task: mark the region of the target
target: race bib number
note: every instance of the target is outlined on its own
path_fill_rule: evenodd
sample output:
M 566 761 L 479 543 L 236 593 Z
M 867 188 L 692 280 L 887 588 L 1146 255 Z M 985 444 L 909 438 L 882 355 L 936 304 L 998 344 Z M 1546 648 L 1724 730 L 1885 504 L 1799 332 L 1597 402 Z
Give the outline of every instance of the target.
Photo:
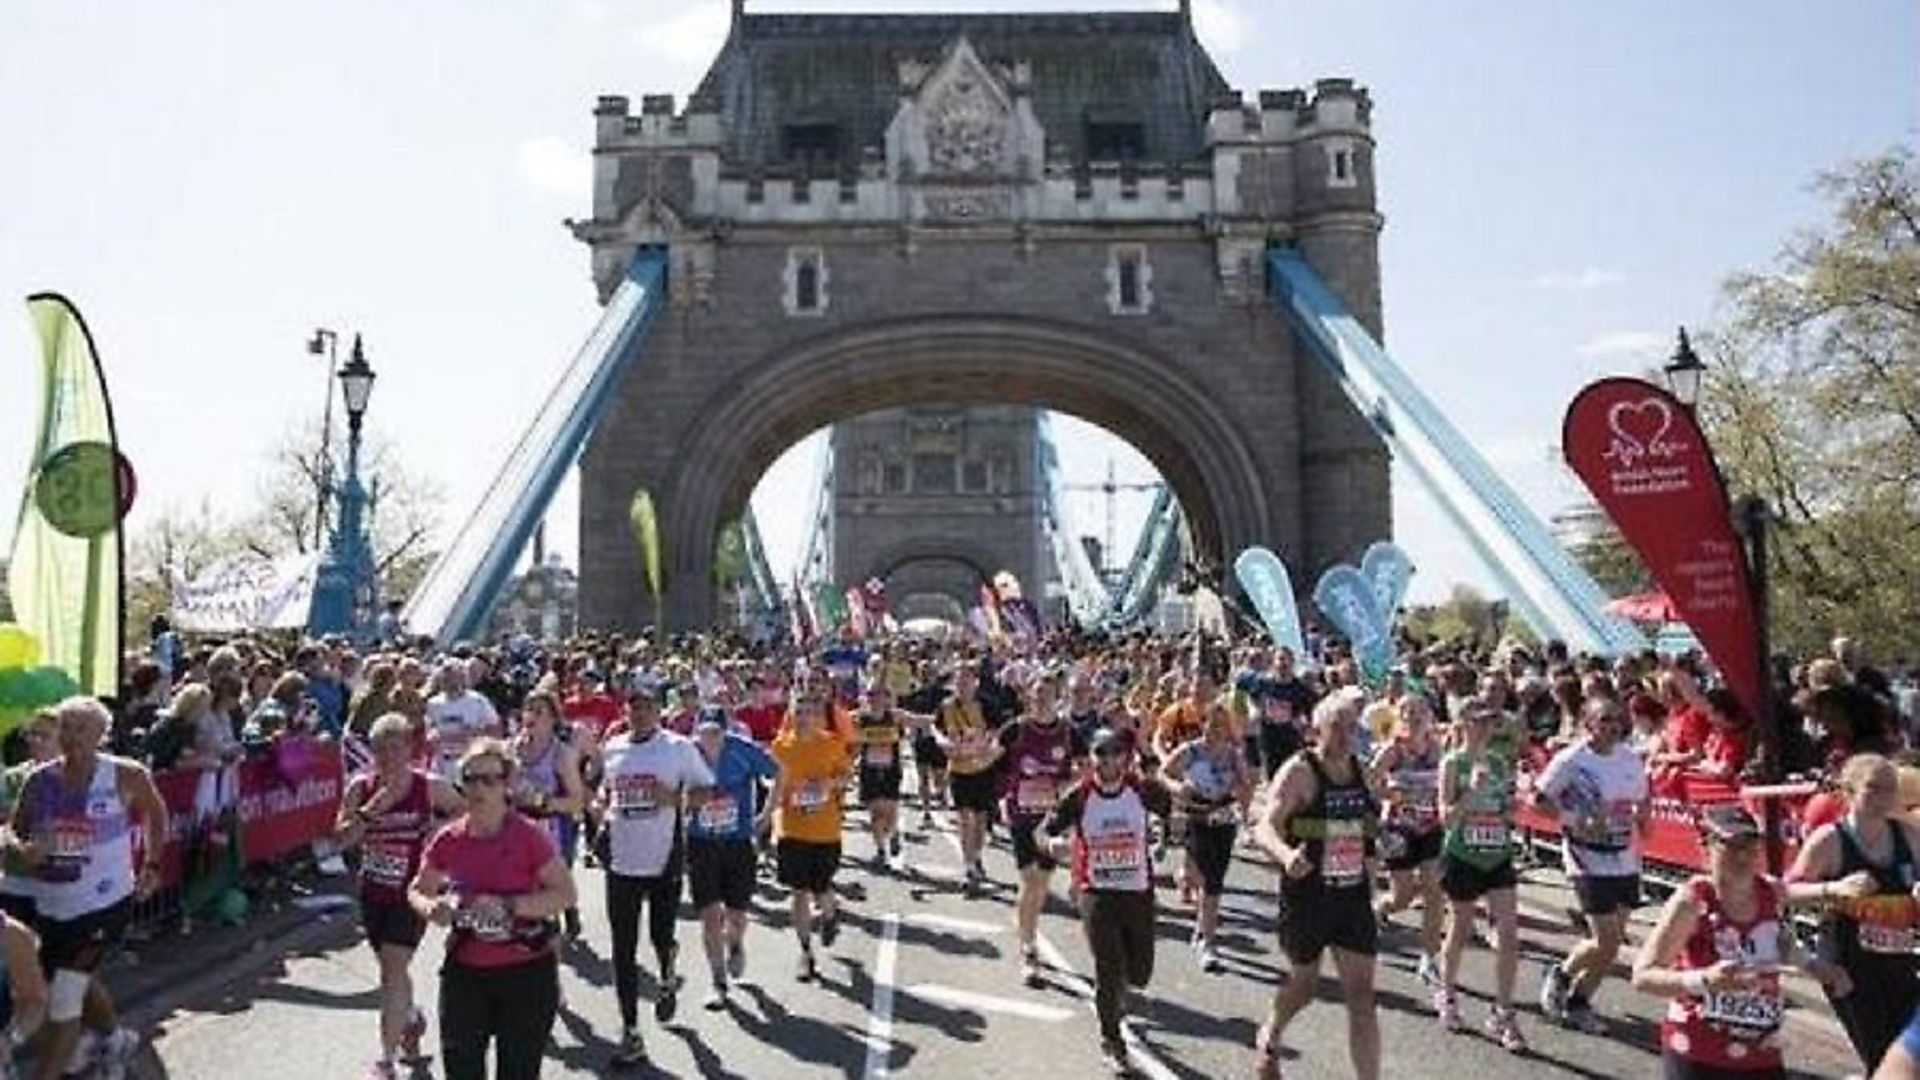
M 1364 835 L 1357 831 L 1328 834 L 1324 842 L 1321 870 L 1322 884 L 1331 887 L 1348 887 L 1361 883 L 1365 878 L 1365 865 L 1366 847 Z
M 1049 778 L 1031 778 L 1021 780 L 1016 789 L 1015 803 L 1021 814 L 1031 815 L 1045 813 L 1051 811 L 1057 800 L 1057 790 L 1055 782 Z
M 1885 955 L 1905 955 L 1913 953 L 1916 948 L 1916 936 L 1913 927 L 1861 922 L 1858 926 L 1858 940 L 1863 951 Z
M 47 843 L 47 857 L 42 866 L 42 879 L 55 882 L 70 882 L 78 880 L 84 867 L 91 857 L 93 845 L 93 824 L 88 820 L 83 818 L 60 819 L 53 823 Z
M 813 813 L 822 809 L 827 804 L 828 794 L 826 785 L 818 781 L 810 781 L 800 785 L 795 789 L 792 800 L 793 807 L 801 813 Z
M 1504 850 L 1508 846 L 1511 830 L 1509 824 L 1498 816 L 1484 815 L 1469 818 L 1463 829 L 1463 839 L 1465 846 L 1473 850 L 1486 851 Z
M 716 796 L 709 799 L 701 805 L 697 817 L 699 824 L 705 829 L 716 832 L 729 830 L 734 827 L 738 819 L 738 804 L 732 797 Z
M 363 852 L 361 866 L 363 878 L 374 884 L 392 888 L 404 887 L 408 882 L 410 866 L 409 852 L 404 849 L 385 846 L 369 846 Z
M 1778 990 L 1755 990 L 1708 993 L 1702 1008 L 1702 1015 L 1708 1021 L 1732 1030 L 1736 1033 L 1757 1037 L 1767 1035 L 1780 1027 L 1782 1015 L 1782 1003 Z
M 511 921 L 502 906 L 495 911 L 487 912 L 476 910 L 464 912 L 463 926 L 477 939 L 492 942 L 505 942 L 511 938 Z
M 652 774 L 626 774 L 613 777 L 611 781 L 614 812 L 620 817 L 639 817 L 653 814 L 659 809 L 659 778 Z
M 1136 832 L 1122 832 L 1088 839 L 1088 866 L 1090 882 L 1094 888 L 1117 889 L 1131 889 L 1140 887 L 1145 865 L 1144 846 Z
M 1290 700 L 1278 697 L 1267 697 L 1264 702 L 1262 712 L 1264 720 L 1268 723 L 1276 725 L 1290 724 L 1293 720 L 1293 708 Z
M 897 749 L 895 743 L 868 743 L 865 748 L 865 764 L 870 768 L 890 768 L 895 764 Z

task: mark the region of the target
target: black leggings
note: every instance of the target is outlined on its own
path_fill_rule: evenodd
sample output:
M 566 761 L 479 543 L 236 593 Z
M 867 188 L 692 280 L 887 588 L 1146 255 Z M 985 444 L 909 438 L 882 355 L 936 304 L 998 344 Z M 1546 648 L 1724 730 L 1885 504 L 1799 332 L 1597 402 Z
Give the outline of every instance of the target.
M 475 968 L 448 962 L 441 970 L 439 1001 L 441 1051 L 447 1080 L 487 1080 L 486 1058 L 489 1042 L 495 1046 L 497 1080 L 538 1080 L 545 1048 L 560 1003 L 557 959 L 550 955 L 529 962 L 496 968 Z
M 1155 955 L 1155 908 L 1151 892 L 1114 892 L 1087 890 L 1082 896 L 1083 923 L 1095 969 L 1095 999 L 1103 1043 L 1111 1047 L 1120 1047 L 1125 985 L 1143 989 L 1151 978 Z
M 1880 955 L 1856 951 L 1843 962 L 1853 980 L 1853 993 L 1844 998 L 1827 997 L 1852 1043 L 1870 1073 L 1901 1034 L 1920 1001 L 1920 980 L 1916 979 L 1913 960 L 1909 957 Z
M 623 1021 L 628 1030 L 636 1027 L 639 983 L 637 957 L 639 924 L 642 904 L 648 905 L 649 940 L 653 946 L 663 980 L 671 977 L 676 945 L 676 928 L 681 888 L 678 861 L 676 857 L 669 865 L 667 872 L 657 877 L 633 877 L 606 872 L 606 904 L 611 930 L 616 993 Z

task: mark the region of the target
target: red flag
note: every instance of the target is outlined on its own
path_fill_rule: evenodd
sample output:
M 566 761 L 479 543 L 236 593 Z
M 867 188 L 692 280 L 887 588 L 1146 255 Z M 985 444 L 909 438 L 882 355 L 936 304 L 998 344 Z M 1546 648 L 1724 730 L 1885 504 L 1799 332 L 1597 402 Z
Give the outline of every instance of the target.
M 1762 668 L 1746 560 L 1732 520 L 1724 482 L 1692 413 L 1663 389 L 1635 378 L 1608 378 L 1589 385 L 1572 401 L 1563 423 L 1562 447 L 1567 461 L 1638 554 L 1679 615 L 1691 628 L 1744 706 L 1761 723 Z

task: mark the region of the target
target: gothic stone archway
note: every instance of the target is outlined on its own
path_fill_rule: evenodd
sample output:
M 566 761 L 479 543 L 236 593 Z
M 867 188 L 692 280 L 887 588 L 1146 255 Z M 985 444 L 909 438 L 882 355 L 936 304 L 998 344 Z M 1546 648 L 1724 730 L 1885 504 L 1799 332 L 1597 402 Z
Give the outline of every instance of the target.
M 683 112 L 667 97 L 649 97 L 635 116 L 622 97 L 598 105 L 594 217 L 573 229 L 592 248 L 595 277 L 605 297 L 638 244 L 669 247 L 671 308 L 657 321 L 582 457 L 582 624 L 632 629 L 651 620 L 626 511 L 637 485 L 655 492 L 667 564 L 666 618 L 678 628 L 706 624 L 714 612 L 708 571 L 715 532 L 778 453 L 819 426 L 877 408 L 920 403 L 1026 403 L 1074 413 L 1134 443 L 1175 487 L 1202 552 L 1222 559 L 1255 542 L 1273 547 L 1304 581 L 1390 531 L 1385 448 L 1328 376 L 1297 347 L 1262 297 L 1261 254 L 1270 242 L 1294 243 L 1377 336 L 1381 325 L 1369 98 L 1347 79 L 1259 94 L 1257 106 L 1229 90 L 1180 13 L 1133 14 L 882 16 L 737 14 L 728 42 Z

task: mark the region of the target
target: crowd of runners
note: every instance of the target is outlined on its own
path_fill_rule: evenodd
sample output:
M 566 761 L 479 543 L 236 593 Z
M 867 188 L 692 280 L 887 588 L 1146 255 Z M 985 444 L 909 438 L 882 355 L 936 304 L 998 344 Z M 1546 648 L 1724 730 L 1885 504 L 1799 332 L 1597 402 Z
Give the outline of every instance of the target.
M 1920 1033 L 1902 1035 L 1920 1000 L 1919 841 L 1895 765 L 1912 719 L 1911 686 L 1872 670 L 1849 642 L 1800 673 L 1792 740 L 1810 760 L 1832 764 L 1829 820 L 1806 834 L 1786 875 L 1767 874 L 1763 824 L 1736 801 L 1698 812 L 1705 867 L 1671 892 L 1645 940 L 1629 942 L 1628 917 L 1645 903 L 1641 845 L 1653 793 L 1676 768 L 1736 778 L 1754 759 L 1756 730 L 1695 662 L 1649 655 L 1606 661 L 1511 645 L 1484 656 L 1415 650 L 1373 688 L 1335 647 L 1304 658 L 1256 641 L 1063 634 L 1022 641 L 859 640 L 849 633 L 804 651 L 693 637 L 663 648 L 594 635 L 550 648 L 522 638 L 485 650 L 302 651 L 340 690 L 338 732 L 357 768 L 342 793 L 336 834 L 356 867 L 362 924 L 380 963 L 377 1080 L 405 1075 L 433 1025 L 447 1077 L 516 1080 L 538 1076 L 559 1004 L 559 954 L 579 935 L 609 936 L 622 1029 L 613 1067 L 645 1063 L 640 940 L 650 946 L 655 1023 L 672 1021 L 695 963 L 680 951 L 683 898 L 698 916 L 702 1007 L 721 1012 L 749 966 L 750 916 L 764 866 L 787 892 L 799 983 L 811 982 L 839 934 L 841 874 L 903 875 L 902 815 L 950 814 L 964 866 L 956 887 L 975 894 L 988 882 L 983 852 L 1002 831 L 1017 865 L 1018 960 L 1006 977 L 1034 985 L 1045 976 L 1036 928 L 1060 874 L 1085 923 L 1104 1058 L 1117 1076 L 1131 1069 L 1122 1031 L 1129 993 L 1150 985 L 1160 907 L 1190 912 L 1194 964 L 1221 971 L 1220 900 L 1235 857 L 1269 865 L 1277 880 L 1274 930 L 1289 965 L 1248 1049 L 1254 1076 L 1277 1077 L 1287 1028 L 1314 1000 L 1329 959 L 1345 1006 L 1353 1074 L 1381 1075 L 1374 969 L 1382 948 L 1410 947 L 1437 1024 L 1451 1033 L 1476 1020 L 1508 1052 L 1529 1052 L 1523 1013 L 1599 1038 L 1613 1037 L 1598 1002 L 1618 958 L 1631 961 L 1631 991 L 1668 999 L 1658 1045 L 1669 1077 L 1784 1076 L 1780 1040 L 1788 968 L 1817 977 L 1864 1062 L 1898 1071 L 1920 1057 Z M 97 970 L 136 897 L 152 887 L 168 820 L 145 766 L 106 751 L 126 724 L 93 699 L 71 699 L 29 725 L 33 758 L 6 775 L 13 808 L 4 879 L 5 1050 L 32 1043 L 36 1076 L 121 1075 L 137 1039 L 119 1026 Z M 1521 972 L 1516 892 L 1527 855 L 1516 814 L 1527 804 L 1554 813 L 1585 939 L 1545 970 Z M 1466 1016 L 1456 986 L 1465 951 L 1480 942 L 1494 954 L 1495 996 L 1483 1019 Z M 450 934 L 430 1025 L 409 965 L 429 926 Z M 591 867 L 603 879 L 607 927 L 581 925 L 576 874 Z M 217 654 L 167 665 L 170 700 L 193 695 Z M 1789 911 L 1818 919 L 1819 939 L 1803 949 Z M 849 836 L 848 805 L 864 809 L 864 835 Z M 319 710 L 291 700 L 296 725 Z

